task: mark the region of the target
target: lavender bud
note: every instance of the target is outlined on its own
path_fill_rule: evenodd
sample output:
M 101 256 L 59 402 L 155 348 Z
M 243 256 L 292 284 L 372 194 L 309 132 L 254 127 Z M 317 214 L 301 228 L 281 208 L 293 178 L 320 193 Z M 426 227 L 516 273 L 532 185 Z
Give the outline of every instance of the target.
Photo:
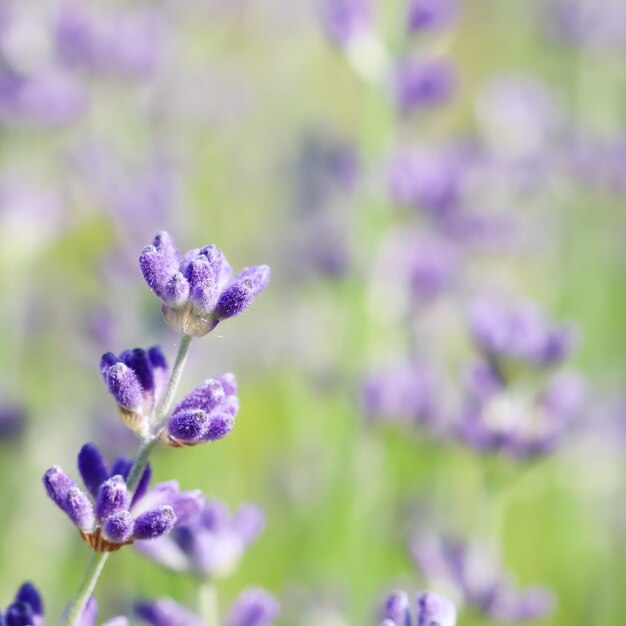
M 190 261 L 185 270 L 185 277 L 189 283 L 190 287 L 193 289 L 197 286 L 205 284 L 210 280 L 213 281 L 214 277 L 214 271 L 207 257 L 203 255 L 199 255 Z
M 232 373 L 226 373 L 216 379 L 221 383 L 224 390 L 224 393 L 228 396 L 236 394 L 237 390 L 237 383 L 235 375 Z
M 108 353 L 103 354 L 100 361 L 100 370 L 106 385 L 107 379 L 109 369 L 115 364 L 120 362 L 120 359 L 116 355 L 111 352 L 106 352 Z
M 22 602 L 30 606 L 35 617 L 43 618 L 43 602 L 40 595 L 32 583 L 26 582 L 21 586 L 16 595 L 15 600 L 17 602 Z
M 278 615 L 279 611 L 279 605 L 277 600 L 273 596 L 263 589 L 257 588 L 251 588 L 243 591 L 235 601 L 231 608 L 226 621 L 227 626 L 268 626 L 274 622 Z
M 153 626 L 173 626 L 177 625 L 192 626 L 203 626 L 204 622 L 198 617 L 169 598 L 163 598 L 153 602 L 139 602 L 135 604 L 135 616 Z
M 116 543 L 124 543 L 132 537 L 134 528 L 134 521 L 132 515 L 127 511 L 123 510 L 112 514 L 104 520 L 102 527 L 104 537 L 110 541 Z
M 107 375 L 107 384 L 109 391 L 113 396 L 120 407 L 126 410 L 134 412 L 140 408 L 143 402 L 143 392 L 137 375 L 126 365 L 120 362 L 109 368 Z
M 224 400 L 225 396 L 224 388 L 221 382 L 217 379 L 205 379 L 202 384 L 195 388 L 188 394 L 185 397 L 173 411 L 173 416 L 185 410 L 193 410 L 197 409 L 209 413 L 219 405 Z
M 401 113 L 408 115 L 417 110 L 440 105 L 448 101 L 452 96 L 456 86 L 456 78 L 453 68 L 450 63 L 440 60 L 425 62 L 421 61 L 417 62 L 406 61 L 399 65 L 396 72 L 394 89 L 395 93 L 396 104 Z
M 95 515 L 92 504 L 87 495 L 76 486 L 72 486 L 67 493 L 64 505 L 64 510 L 73 523 L 81 530 L 87 532 L 92 531 L 95 525 Z
M 153 246 L 145 246 L 141 253 L 139 260 L 140 266 L 144 279 L 152 291 L 160 297 L 164 296 L 166 286 L 173 272 L 166 257 L 162 254 Z
M 24 602 L 13 602 L 8 608 L 5 616 L 6 626 L 33 626 L 34 620 L 34 615 L 30 606 Z M 0 620 L 2 620 L 1 615 Z
M 96 504 L 96 511 L 100 519 L 105 519 L 120 511 L 127 510 L 130 504 L 130 497 L 124 479 L 121 475 L 116 475 L 105 481 L 99 488 Z
M 179 253 L 171 236 L 165 231 L 161 231 L 156 234 L 153 240 L 153 247 L 164 257 L 167 269 L 171 272 L 175 271 L 178 267 L 179 261 Z
M 439 30 L 447 27 L 453 22 L 457 14 L 458 8 L 454 0 L 410 0 L 407 19 L 407 29 L 410 34 L 426 31 Z
M 410 605 L 408 595 L 404 592 L 400 591 L 396 591 L 389 596 L 386 602 L 385 609 L 385 617 L 391 621 L 394 626 L 411 626 Z
M 417 601 L 417 626 L 455 626 L 456 622 L 456 609 L 453 603 L 447 598 L 433 593 L 427 592 L 418 596 Z
M 224 437 L 233 429 L 235 420 L 233 416 L 225 413 L 212 416 L 210 418 L 207 431 L 203 437 L 203 441 L 215 441 Z
M 237 510 L 232 519 L 232 526 L 234 531 L 239 535 L 246 546 L 250 544 L 255 540 L 262 530 L 265 524 L 265 516 L 262 510 L 257 506 L 253 504 L 244 504 Z
M 219 294 L 218 288 L 214 281 L 210 280 L 205 283 L 197 284 L 194 288 L 191 297 L 194 306 L 194 310 L 198 313 L 205 315 L 211 314 L 218 300 Z
M 135 525 L 134 538 L 139 540 L 142 539 L 152 539 L 157 538 L 166 534 L 173 528 L 176 521 L 176 517 L 173 509 L 170 505 L 165 505 L 149 511 L 138 516 L 135 521 Z
M 95 445 L 91 443 L 87 443 L 81 449 L 78 455 L 78 469 L 86 488 L 93 497 L 97 497 L 98 490 L 100 486 L 110 475 L 105 461 Z
M 170 418 L 168 425 L 168 432 L 174 438 L 181 441 L 196 442 L 202 440 L 207 434 L 209 427 L 209 417 L 206 412 L 199 409 L 182 410 Z
M 251 266 L 246 268 L 239 273 L 234 281 L 237 282 L 245 278 L 249 278 L 252 282 L 253 293 L 256 298 L 267 286 L 269 283 L 271 271 L 268 265 L 260 265 L 258 266 Z
M 125 350 L 120 356 L 121 360 L 134 372 L 145 395 L 154 391 L 154 379 L 151 362 L 147 351 L 141 348 L 136 348 L 131 350 Z
M 190 284 L 180 272 L 175 272 L 168 280 L 164 287 L 162 294 L 162 298 L 167 305 L 175 309 L 179 309 L 185 306 L 189 298 L 190 290 Z
M 221 291 L 228 283 L 232 275 L 232 269 L 221 250 L 213 244 L 206 246 L 199 251 L 200 254 L 206 257 L 213 271 L 213 275 L 217 288 Z
M 48 495 L 60 508 L 64 509 L 66 497 L 69 490 L 76 485 L 72 479 L 67 476 L 59 466 L 53 466 L 44 473 L 43 482 Z
M 251 304 L 255 297 L 252 280 L 247 277 L 233 284 L 222 292 L 215 308 L 215 313 L 216 319 L 221 320 L 234 317 L 240 314 Z

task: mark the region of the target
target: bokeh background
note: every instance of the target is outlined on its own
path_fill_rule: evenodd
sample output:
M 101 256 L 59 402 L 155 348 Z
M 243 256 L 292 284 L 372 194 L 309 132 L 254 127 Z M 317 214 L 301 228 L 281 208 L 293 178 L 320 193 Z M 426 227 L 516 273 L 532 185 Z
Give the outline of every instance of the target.
M 449 15 L 409 27 L 406 0 L 367 3 L 263 0 L 70 3 L 3 0 L 0 6 L 0 404 L 0 606 L 6 606 L 23 580 L 32 580 L 42 591 L 53 624 L 77 587 L 89 555 L 75 530 L 45 496 L 40 477 L 54 463 L 74 474 L 76 452 L 85 441 L 95 441 L 110 454 L 132 454 L 136 443 L 121 425 L 97 370 L 101 353 L 159 343 L 172 359 L 178 339 L 161 318 L 159 301 L 144 285 L 136 258 L 158 230 L 169 230 L 183 249 L 216 242 L 236 268 L 261 262 L 272 265 L 271 286 L 243 317 L 223 323 L 211 335 L 193 342 L 181 392 L 207 377 L 231 370 L 238 375 L 242 407 L 234 431 L 224 441 L 191 449 L 159 450 L 152 461 L 157 481 L 174 479 L 235 506 L 256 501 L 267 514 L 266 528 L 233 575 L 217 583 L 224 608 L 245 585 L 263 585 L 282 600 L 281 625 L 333 626 L 377 623 L 377 609 L 388 590 L 432 588 L 455 597 L 463 626 L 498 623 L 464 602 L 449 582 L 428 580 L 408 550 L 416 531 L 451 532 L 466 538 L 486 537 L 498 547 L 503 564 L 520 585 L 542 585 L 553 591 L 557 608 L 538 624 L 623 624 L 626 560 L 624 499 L 626 307 L 626 13 L 620 1 L 469 0 L 452 3 Z M 584 380 L 585 402 L 549 454 L 523 460 L 477 451 L 453 435 L 462 402 L 463 370 L 478 355 L 466 322 L 471 301 L 484 291 L 534 302 L 548 318 L 573 325 L 577 339 L 566 365 Z M 111 558 L 97 591 L 103 618 L 125 612 L 134 598 L 168 596 L 194 608 L 196 583 L 125 549 Z M 416 358 L 439 382 L 430 390 L 416 376 L 400 392 L 391 383 L 391 416 L 368 405 L 364 382 L 389 365 Z M 484 480 L 494 481 L 505 503 L 497 513 L 484 511 Z M 416 394 L 439 407 L 434 422 L 420 423 L 412 409 Z M 532 367 L 533 385 L 553 373 Z M 396 160 L 408 152 L 418 155 L 407 165 Z

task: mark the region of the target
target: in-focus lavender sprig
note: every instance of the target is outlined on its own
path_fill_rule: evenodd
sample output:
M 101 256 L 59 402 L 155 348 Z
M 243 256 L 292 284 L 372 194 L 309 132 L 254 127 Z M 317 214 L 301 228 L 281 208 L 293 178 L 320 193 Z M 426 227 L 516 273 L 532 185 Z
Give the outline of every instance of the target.
M 220 321 L 241 314 L 267 286 L 270 276 L 269 266 L 264 265 L 247 267 L 233 278 L 231 267 L 220 249 L 213 245 L 197 248 L 180 255 L 170 235 L 164 231 L 155 236 L 152 244 L 143 249 L 139 261 L 144 278 L 151 289 L 163 302 L 162 311 L 167 322 L 175 331 L 188 336 L 202 337 L 215 328 Z

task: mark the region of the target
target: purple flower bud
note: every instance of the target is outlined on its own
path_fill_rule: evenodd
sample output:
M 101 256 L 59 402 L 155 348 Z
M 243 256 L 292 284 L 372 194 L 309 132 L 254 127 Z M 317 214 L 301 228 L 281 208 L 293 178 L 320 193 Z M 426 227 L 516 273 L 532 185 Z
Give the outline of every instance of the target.
M 152 291 L 160 297 L 164 296 L 166 286 L 174 271 L 170 266 L 168 259 L 153 246 L 145 246 L 141 253 L 139 260 L 140 266 L 144 279 Z
M 210 280 L 205 283 L 196 285 L 193 290 L 191 297 L 195 311 L 203 315 L 209 315 L 214 309 L 220 295 L 217 286 L 214 281 Z
M 251 304 L 255 297 L 252 280 L 247 277 L 234 283 L 222 292 L 215 308 L 216 319 L 221 320 L 234 317 L 240 314 Z
M 185 270 L 185 277 L 189 283 L 192 290 L 197 286 L 203 285 L 210 281 L 214 282 L 214 271 L 207 257 L 203 255 L 199 255 L 191 260 Z
M 198 617 L 185 608 L 168 598 L 163 598 L 153 602 L 138 602 L 135 606 L 135 616 L 153 626 L 203 626 L 204 622 Z
M 155 235 L 152 244 L 154 247 L 164 258 L 168 271 L 172 272 L 178 269 L 179 261 L 179 253 L 175 245 L 173 238 L 165 231 L 161 231 Z
M 132 537 L 135 523 L 131 514 L 128 511 L 123 510 L 113 513 L 104 520 L 102 526 L 104 537 L 108 540 L 115 543 L 123 543 L 127 541 Z
M 253 504 L 244 504 L 237 510 L 232 519 L 232 525 L 233 529 L 242 539 L 246 546 L 250 544 L 255 540 L 262 530 L 265 524 L 265 516 L 262 510 L 257 506 Z
M 114 476 L 118 475 L 122 476 L 125 480 L 127 479 L 133 464 L 133 460 L 122 457 L 120 457 L 115 460 L 111 469 L 110 476 Z
M 6 611 L 5 620 L 6 626 L 33 626 L 34 620 L 34 615 L 31 607 L 27 603 L 18 601 L 11 604 Z M 1 615 L 0 620 L 2 620 Z
M 407 24 L 407 29 L 410 34 L 426 31 L 440 30 L 447 27 L 453 22 L 457 15 L 458 8 L 455 0 L 410 0 L 408 9 Z
M 344 47 L 372 28 L 372 18 L 371 3 L 367 0 L 320 0 L 320 17 L 328 38 L 338 47 Z
M 427 592 L 418 596 L 417 601 L 417 626 L 455 626 L 456 622 L 456 609 L 453 603 L 447 598 L 433 593 Z
M 87 495 L 77 486 L 73 486 L 68 490 L 63 508 L 70 519 L 80 530 L 87 532 L 92 531 L 95 525 L 95 515 L 93 506 Z
M 225 393 L 228 396 L 236 394 L 237 390 L 237 383 L 235 375 L 232 373 L 227 373 L 220 376 L 216 379 L 221 383 Z
M 60 508 L 64 509 L 66 497 L 69 490 L 76 485 L 72 479 L 67 476 L 59 466 L 53 466 L 44 473 L 43 482 L 48 495 Z
M 141 406 L 143 402 L 143 392 L 138 377 L 128 366 L 123 363 L 117 363 L 109 368 L 106 380 L 109 391 L 113 396 L 120 407 L 129 411 L 137 411 Z
M 135 539 L 154 539 L 162 536 L 168 533 L 174 526 L 176 521 L 176 517 L 173 509 L 170 505 L 165 505 L 149 511 L 138 516 L 135 521 L 135 528 L 134 535 Z
M 15 602 L 20 602 L 29 605 L 35 618 L 43 618 L 44 611 L 43 602 L 40 595 L 32 583 L 26 582 L 19 589 L 15 597 Z
M 201 249 L 198 254 L 206 257 L 212 269 L 213 277 L 218 290 L 222 291 L 228 283 L 232 275 L 232 269 L 221 250 L 216 245 L 209 245 Z
M 205 411 L 198 409 L 181 410 L 173 415 L 169 421 L 168 426 L 168 431 L 171 436 L 180 441 L 195 442 L 202 440 L 207 435 L 210 419 Z
M 175 309 L 182 308 L 188 301 L 190 293 L 190 287 L 189 283 L 182 273 L 177 271 L 171 275 L 163 289 L 162 298 L 167 305 Z
M 185 397 L 173 411 L 173 416 L 184 410 L 192 410 L 196 409 L 209 413 L 215 409 L 225 398 L 224 388 L 220 380 L 211 378 L 205 380 L 202 384 L 195 388 L 188 394 Z
M 271 271 L 268 265 L 261 265 L 248 267 L 239 273 L 235 279 L 235 283 L 245 278 L 249 278 L 252 282 L 252 288 L 255 297 L 259 295 L 267 286 L 269 283 Z
M 411 626 L 410 605 L 408 595 L 404 592 L 400 591 L 396 591 L 389 596 L 386 602 L 385 609 L 385 618 L 389 619 L 394 626 Z
M 204 441 L 215 441 L 224 437 L 233 429 L 235 420 L 233 416 L 224 412 L 223 414 L 212 415 L 209 422 L 207 431 L 203 438 Z
M 97 514 L 100 519 L 105 519 L 120 511 L 128 510 L 130 503 L 130 497 L 124 479 L 121 475 L 115 475 L 103 483 L 99 488 L 96 505 Z
M 259 588 L 251 588 L 243 591 L 235 601 L 230 610 L 226 622 L 227 626 L 268 626 L 275 621 L 279 613 L 280 608 L 278 602 L 273 596 L 263 589 Z
M 108 468 L 104 459 L 95 445 L 91 443 L 87 443 L 81 449 L 78 455 L 78 469 L 86 488 L 93 497 L 97 497 L 99 486 L 110 477 Z
M 453 94 L 456 86 L 456 77 L 452 65 L 448 62 L 441 60 L 423 62 L 405 61 L 399 65 L 396 72 L 394 88 L 396 104 L 400 112 L 406 115 L 413 113 L 414 111 L 443 104 L 449 100 Z
M 147 351 L 141 348 L 137 348 L 130 350 L 126 350 L 120 354 L 120 358 L 124 364 L 128 366 L 136 375 L 144 395 L 151 394 L 154 390 L 154 379 L 151 362 Z

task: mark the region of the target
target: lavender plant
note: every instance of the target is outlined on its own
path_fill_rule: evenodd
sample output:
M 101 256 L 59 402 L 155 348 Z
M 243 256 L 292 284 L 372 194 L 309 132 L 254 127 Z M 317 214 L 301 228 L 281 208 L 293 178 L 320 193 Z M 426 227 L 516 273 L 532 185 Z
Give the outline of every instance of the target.
M 134 459 L 117 458 L 110 468 L 95 445 L 85 444 L 78 455 L 78 468 L 87 492 L 83 491 L 60 467 L 54 466 L 45 473 L 43 481 L 48 495 L 71 520 L 94 553 L 81 585 L 67 612 L 66 624 L 73 626 L 81 624 L 99 577 L 111 553 L 129 544 L 155 542 L 177 528 L 179 533 L 157 552 L 163 560 L 163 548 L 175 546 L 185 567 L 206 574 L 231 565 L 256 535 L 262 524 L 262 513 L 254 507 L 244 507 L 229 522 L 218 504 L 205 505 L 200 492 L 181 492 L 175 480 L 149 488 L 151 471 L 148 460 L 156 444 L 180 447 L 215 441 L 224 437 L 232 430 L 239 406 L 235 376 L 231 374 L 209 379 L 194 389 L 172 410 L 192 337 L 208 334 L 220 321 L 241 314 L 265 288 L 269 280 L 269 268 L 265 266 L 248 267 L 235 277 L 222 252 L 214 245 L 180 255 L 169 235 L 163 231 L 141 253 L 140 266 L 147 284 L 163 301 L 163 314 L 166 320 L 181 336 L 180 346 L 171 373 L 160 347 L 124 351 L 118 356 L 110 352 L 101 358 L 101 371 L 106 386 L 116 403 L 122 420 L 139 438 L 140 444 Z M 234 611 L 233 626 L 264 626 L 273 620 L 276 612 L 275 601 L 262 592 L 250 593 Z M 138 614 L 151 624 L 193 624 L 169 602 L 138 609 Z M 208 607 L 206 619 L 218 624 L 217 608 Z

